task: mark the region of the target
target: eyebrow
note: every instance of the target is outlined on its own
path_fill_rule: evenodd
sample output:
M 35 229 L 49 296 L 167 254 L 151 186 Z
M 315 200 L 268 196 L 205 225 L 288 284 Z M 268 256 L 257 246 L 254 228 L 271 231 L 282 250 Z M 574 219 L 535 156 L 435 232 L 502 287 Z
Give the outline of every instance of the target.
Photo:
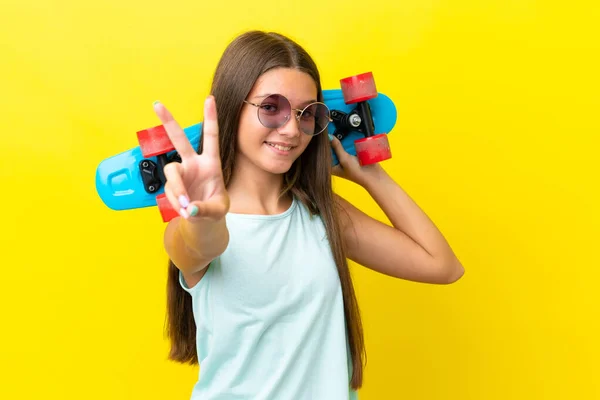
M 274 94 L 276 94 L 281 95 L 278 93 L 265 93 L 267 94 L 262 94 L 253 96 L 252 98 L 261 98 L 263 99 Z M 302 105 L 306 105 L 319 101 L 316 99 L 312 99 L 299 103 Z M 289 102 L 289 99 L 288 100 Z

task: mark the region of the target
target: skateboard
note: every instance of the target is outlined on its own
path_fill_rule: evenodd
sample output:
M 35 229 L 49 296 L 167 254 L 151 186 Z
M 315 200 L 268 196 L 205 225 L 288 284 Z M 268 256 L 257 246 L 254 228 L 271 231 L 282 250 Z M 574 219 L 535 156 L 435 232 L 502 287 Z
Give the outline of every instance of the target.
M 180 162 L 180 160 L 162 125 L 137 131 L 138 146 L 107 158 L 100 162 L 96 170 L 95 181 L 97 193 L 106 206 L 114 210 L 122 210 L 158 206 L 164 223 L 179 215 L 171 206 L 164 193 L 164 177 L 161 171 L 168 162 Z M 331 120 L 328 126 L 328 132 L 338 138 L 347 152 L 357 157 L 361 165 L 368 165 L 386 160 L 392 157 L 387 135 L 395 126 L 397 115 L 396 107 L 389 97 L 377 91 L 372 73 L 368 72 L 340 80 L 340 89 L 323 89 L 324 103 L 329 107 Z M 202 121 L 182 129 L 195 149 L 198 148 L 202 130 Z M 332 148 L 333 166 L 340 162 Z

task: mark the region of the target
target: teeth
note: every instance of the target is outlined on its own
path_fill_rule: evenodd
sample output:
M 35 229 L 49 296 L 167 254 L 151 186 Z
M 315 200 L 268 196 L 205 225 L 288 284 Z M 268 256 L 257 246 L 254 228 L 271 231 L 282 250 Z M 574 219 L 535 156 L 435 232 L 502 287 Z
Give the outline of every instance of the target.
M 273 147 L 282 151 L 287 151 L 291 150 L 292 147 L 286 147 L 271 143 L 266 143 L 269 145 Z

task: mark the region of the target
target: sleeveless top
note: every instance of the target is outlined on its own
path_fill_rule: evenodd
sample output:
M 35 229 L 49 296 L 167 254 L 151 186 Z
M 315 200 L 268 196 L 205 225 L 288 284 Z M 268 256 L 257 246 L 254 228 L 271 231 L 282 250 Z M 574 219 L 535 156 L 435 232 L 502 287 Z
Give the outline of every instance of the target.
M 211 263 L 202 279 L 190 289 L 179 273 L 179 283 L 192 297 L 194 317 L 197 329 L 196 338 L 199 367 L 199 376 L 190 396 L 194 400 L 357 400 L 357 394 L 350 386 L 351 368 L 350 355 L 346 331 L 341 285 L 322 219 L 318 216 L 312 216 L 304 205 L 294 198 L 291 207 L 283 213 L 275 215 L 252 215 L 228 213 L 226 217 L 230 240 L 226 251 Z

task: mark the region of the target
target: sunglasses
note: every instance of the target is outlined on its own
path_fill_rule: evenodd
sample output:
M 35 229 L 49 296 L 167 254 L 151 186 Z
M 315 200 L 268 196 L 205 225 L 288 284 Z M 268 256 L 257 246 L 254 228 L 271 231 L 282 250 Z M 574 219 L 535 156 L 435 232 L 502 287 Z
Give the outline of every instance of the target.
M 270 129 L 276 129 L 282 127 L 289 119 L 293 110 L 301 131 L 306 134 L 313 136 L 323 132 L 331 121 L 329 108 L 323 103 L 319 102 L 315 102 L 308 105 L 303 109 L 293 109 L 288 99 L 282 95 L 276 94 L 272 94 L 267 97 L 259 104 L 254 103 L 244 100 L 245 103 L 257 107 L 257 116 L 262 125 Z

